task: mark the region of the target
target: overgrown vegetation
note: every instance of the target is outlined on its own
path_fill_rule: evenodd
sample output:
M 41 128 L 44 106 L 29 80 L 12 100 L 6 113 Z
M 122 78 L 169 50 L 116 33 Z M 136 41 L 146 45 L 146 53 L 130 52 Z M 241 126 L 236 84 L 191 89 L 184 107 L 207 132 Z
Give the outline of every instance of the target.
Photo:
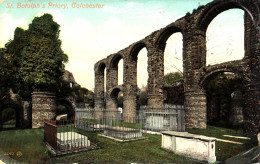
M 234 75 L 235 74 L 225 73 L 220 73 L 211 79 L 208 84 L 206 88 L 208 105 L 208 112 L 207 110 L 208 116 L 208 123 L 212 125 L 227 126 L 228 126 L 232 127 L 232 123 L 229 122 L 230 115 L 232 110 L 231 109 L 233 105 L 241 106 L 242 108 L 243 101 L 241 97 L 238 101 L 234 102 L 231 96 L 233 92 L 241 92 L 242 95 L 243 91 L 243 85 L 240 78 Z
M 183 83 L 183 77 L 181 73 L 179 72 L 171 72 L 173 73 L 169 73 L 164 76 L 164 87 L 171 87 L 179 85 L 182 81 Z
M 5 45 L 5 47 L 0 49 L 0 107 L 5 98 L 8 93 L 10 88 L 14 91 L 12 92 L 19 94 L 24 101 L 31 101 L 31 93 L 35 90 L 51 92 L 55 93 L 58 100 L 63 99 L 69 96 L 73 97 L 77 103 L 89 104 L 92 107 L 94 107 L 94 102 L 93 93 L 87 89 L 82 87 L 79 85 L 70 86 L 69 82 L 64 81 L 62 76 L 65 71 L 65 64 L 68 60 L 68 57 L 61 48 L 61 40 L 59 39 L 60 25 L 54 21 L 52 15 L 48 14 L 44 14 L 42 17 L 35 17 L 27 30 L 17 27 L 14 32 L 14 39 L 8 41 Z M 58 104 L 58 114 L 63 114 L 69 108 L 67 104 Z

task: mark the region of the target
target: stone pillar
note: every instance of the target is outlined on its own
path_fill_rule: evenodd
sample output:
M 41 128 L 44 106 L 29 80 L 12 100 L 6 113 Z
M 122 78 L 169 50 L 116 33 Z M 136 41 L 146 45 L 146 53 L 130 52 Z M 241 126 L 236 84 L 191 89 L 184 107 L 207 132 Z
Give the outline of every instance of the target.
M 134 122 L 131 120 L 135 120 L 136 116 L 137 100 L 137 61 L 132 60 L 128 60 L 131 62 L 127 63 L 124 60 L 124 81 L 123 90 L 124 98 L 123 107 L 124 111 L 123 113 L 124 121 L 127 122 Z
M 51 93 L 47 92 L 33 92 L 32 95 L 32 128 L 39 128 L 44 126 L 44 120 L 47 119 L 55 119 L 56 113 L 56 104 L 55 95 Z
M 103 117 L 103 112 L 105 109 L 105 103 L 104 86 L 104 71 L 103 69 L 101 73 L 100 70 L 96 69 L 95 69 L 95 98 L 94 117 L 95 119 L 99 119 Z
M 115 98 L 109 97 L 107 100 L 106 104 L 107 106 L 105 113 L 104 111 L 105 118 L 117 118 L 117 114 L 116 116 L 117 110 L 117 98 Z
M 148 75 L 149 73 L 148 82 L 148 91 L 147 98 L 148 98 L 147 102 L 148 108 L 163 108 L 164 106 L 164 93 L 163 89 L 164 75 L 164 55 L 163 51 L 158 49 L 159 48 L 152 47 L 154 48 L 149 48 L 148 53 Z
M 205 33 L 201 31 L 197 30 L 191 30 L 190 34 L 184 35 L 184 42 L 183 55 L 184 62 L 183 60 L 184 68 L 184 92 L 185 100 L 184 104 L 185 108 L 185 115 L 186 127 L 191 128 L 199 128 L 203 129 L 206 128 L 207 118 L 207 112 L 206 95 L 204 89 L 199 86 L 200 69 L 206 65 L 206 46 Z
M 117 111 L 117 104 L 115 104 L 115 100 L 112 99 L 115 97 L 111 97 L 111 92 L 112 94 L 113 88 L 114 88 L 118 86 L 118 67 L 114 68 L 111 68 L 107 69 L 106 87 L 107 91 L 106 96 L 106 106 L 105 117 L 116 117 L 114 113 Z
M 185 115 L 186 127 L 191 128 L 198 128 L 202 129 L 206 128 L 207 122 L 207 116 L 206 99 L 206 95 L 204 91 L 202 90 L 198 90 L 196 91 L 195 90 L 188 92 L 186 90 L 185 95 L 185 100 L 184 104 L 185 108 Z
M 259 15 L 255 18 L 255 22 L 253 22 L 249 15 L 246 13 L 244 18 L 245 24 L 245 51 L 246 53 L 244 61 L 246 63 L 245 67 L 245 82 L 246 80 L 244 99 L 245 97 L 244 106 L 244 123 L 245 131 L 249 133 L 253 133 L 255 134 L 259 133 L 260 129 L 260 82 L 259 84 L 260 78 L 260 66 L 259 68 L 260 62 L 260 19 Z

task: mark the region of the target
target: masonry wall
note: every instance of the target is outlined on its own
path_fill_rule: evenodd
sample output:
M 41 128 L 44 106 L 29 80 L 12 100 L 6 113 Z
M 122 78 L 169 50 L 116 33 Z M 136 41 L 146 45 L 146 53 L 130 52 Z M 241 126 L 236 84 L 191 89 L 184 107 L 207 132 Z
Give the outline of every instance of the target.
M 259 116 L 260 108 L 260 66 L 260 14 L 259 8 L 260 4 L 260 0 L 216 0 L 204 6 L 201 6 L 197 9 L 167 26 L 153 33 L 141 40 L 132 44 L 126 48 L 114 54 L 110 55 L 101 62 L 106 62 L 107 74 L 107 92 L 105 97 L 108 102 L 111 99 L 110 94 L 117 85 L 117 75 L 118 53 L 124 61 L 124 82 L 123 87 L 125 116 L 135 117 L 137 96 L 136 72 L 136 62 L 139 58 L 134 56 L 144 47 L 148 50 L 148 107 L 155 108 L 162 108 L 164 99 L 163 92 L 164 62 L 164 51 L 167 39 L 173 34 L 177 32 L 181 32 L 183 36 L 183 58 L 184 94 L 185 99 L 184 103 L 186 112 L 186 126 L 190 128 L 206 128 L 207 116 L 207 104 L 206 95 L 203 84 L 210 79 L 210 76 L 216 73 L 230 71 L 238 74 L 242 77 L 246 92 L 244 96 L 245 102 L 243 110 L 246 128 L 250 132 L 255 132 L 260 130 L 260 120 Z M 233 8 L 237 8 L 245 10 L 245 58 L 239 61 L 221 64 L 216 67 L 206 67 L 206 30 L 211 21 L 220 13 Z M 96 83 L 95 90 L 97 106 L 101 101 L 99 91 L 101 84 L 98 80 L 104 80 L 96 73 L 95 73 Z M 100 61 L 95 64 L 95 72 L 100 65 Z M 109 109 L 112 103 L 106 102 L 106 108 Z M 239 64 L 240 69 L 235 66 Z
M 51 120 L 55 119 L 56 113 L 56 104 L 55 95 L 51 93 L 45 92 L 33 92 L 32 95 L 32 128 L 39 128 L 44 126 L 44 120 L 47 119 L 51 119 Z

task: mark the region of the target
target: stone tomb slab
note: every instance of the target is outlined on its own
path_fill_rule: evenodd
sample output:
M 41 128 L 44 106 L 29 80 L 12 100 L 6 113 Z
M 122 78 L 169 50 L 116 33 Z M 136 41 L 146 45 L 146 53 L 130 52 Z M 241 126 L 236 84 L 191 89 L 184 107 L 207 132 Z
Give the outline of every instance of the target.
M 90 146 L 90 140 L 89 142 L 88 137 L 78 133 L 74 132 L 63 132 L 61 133 L 57 133 L 57 146 L 58 150 L 62 151 L 63 150 L 70 150 L 76 148 L 82 148 Z
M 209 163 L 214 163 L 216 162 L 215 149 L 215 141 L 216 139 L 212 137 L 207 137 L 207 136 L 191 134 L 187 132 L 166 131 L 162 131 L 162 148 L 172 151 L 177 154 L 186 156 L 187 157 L 202 161 L 206 161 Z
M 124 127 L 114 126 L 116 127 L 110 126 L 106 126 L 108 127 L 105 127 L 103 135 L 100 135 L 111 139 L 113 139 L 117 141 L 130 141 L 135 140 L 147 138 L 142 136 L 142 131 L 140 129 L 136 129 Z

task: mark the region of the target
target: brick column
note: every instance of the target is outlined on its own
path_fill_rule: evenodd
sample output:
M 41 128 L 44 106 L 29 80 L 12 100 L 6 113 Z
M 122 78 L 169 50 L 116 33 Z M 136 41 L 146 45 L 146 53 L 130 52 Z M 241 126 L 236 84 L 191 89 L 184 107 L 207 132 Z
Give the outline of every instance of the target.
M 147 95 L 148 101 L 147 103 L 148 107 L 157 108 L 162 108 L 164 105 L 164 95 L 163 91 L 164 73 L 164 55 L 163 51 L 153 47 L 154 48 L 149 48 L 148 53 L 148 75 L 149 73 L 148 82 L 148 93 Z
M 115 113 L 116 110 L 117 112 L 117 104 L 115 104 L 115 100 L 110 96 L 112 95 L 110 95 L 113 89 L 114 88 L 118 86 L 118 68 L 110 68 L 108 69 L 107 70 L 106 86 L 107 91 L 106 96 L 106 112 L 105 117 L 115 117 L 115 115 L 111 113 Z
M 255 22 L 253 22 L 249 15 L 246 13 L 244 18 L 245 24 L 245 50 L 246 54 L 244 60 L 246 64 L 245 67 L 245 82 L 246 80 L 244 99 L 245 99 L 244 104 L 244 123 L 245 131 L 249 133 L 255 133 L 253 134 L 259 133 L 260 125 L 260 19 L 259 15 L 255 18 Z
M 125 123 L 126 122 L 134 122 L 131 120 L 135 120 L 136 116 L 137 100 L 137 61 L 131 60 L 129 60 L 129 62 L 124 61 L 124 83 L 123 87 L 124 101 L 123 103 L 124 111 L 123 115 Z
M 183 50 L 184 56 L 183 55 L 184 61 L 184 90 L 185 101 L 184 103 L 185 109 L 185 113 L 186 127 L 191 128 L 206 128 L 207 117 L 207 113 L 206 96 L 204 89 L 199 86 L 200 68 L 205 66 L 206 62 L 206 48 L 205 33 L 198 31 L 192 31 L 190 35 L 184 36 L 184 46 Z
M 95 107 L 94 111 L 95 111 L 94 115 L 95 119 L 99 119 L 102 118 L 103 113 L 101 112 L 103 112 L 105 108 L 105 104 L 104 97 L 105 99 L 104 92 L 104 72 L 100 72 L 98 69 L 96 72 L 95 70 L 95 92 L 94 90 L 95 94 Z
M 56 113 L 56 98 L 54 94 L 47 92 L 33 92 L 32 95 L 32 128 L 39 128 L 44 126 L 44 120 L 47 119 L 55 119 Z

